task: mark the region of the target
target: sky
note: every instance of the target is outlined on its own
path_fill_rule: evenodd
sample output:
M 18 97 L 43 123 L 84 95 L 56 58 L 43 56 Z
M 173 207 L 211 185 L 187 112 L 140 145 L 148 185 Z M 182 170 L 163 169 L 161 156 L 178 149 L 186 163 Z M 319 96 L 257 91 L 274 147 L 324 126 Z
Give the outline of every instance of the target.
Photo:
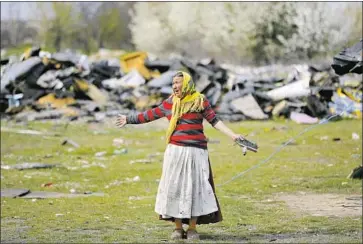
M 51 2 L 1 2 L 1 20 L 8 20 L 12 19 L 23 20 L 35 20 L 40 16 L 36 14 L 37 10 L 37 4 L 41 3 L 46 7 L 44 8 L 49 8 L 48 14 L 51 14 L 52 12 Z M 102 2 L 89 2 L 83 1 L 83 3 L 96 9 Z M 80 2 L 73 1 L 72 4 L 74 3 L 74 6 L 78 6 L 76 5 Z
M 36 8 L 36 3 L 34 2 L 1 2 L 1 20 L 7 20 L 11 19 L 11 17 L 18 19 L 24 20 L 33 19 L 35 18 L 34 11 Z M 15 12 L 18 11 L 18 13 Z
M 24 20 L 30 20 L 28 19 L 34 20 L 37 18 L 37 14 L 35 13 L 37 8 L 37 3 L 40 3 L 38 2 L 1 2 L 1 20 L 17 19 Z M 331 7 L 341 7 L 341 3 L 340 5 L 339 2 L 333 2 L 329 3 L 327 2 L 328 6 Z M 101 2 L 90 2 L 95 6 Z M 51 8 L 49 5 L 49 9 L 51 13 Z

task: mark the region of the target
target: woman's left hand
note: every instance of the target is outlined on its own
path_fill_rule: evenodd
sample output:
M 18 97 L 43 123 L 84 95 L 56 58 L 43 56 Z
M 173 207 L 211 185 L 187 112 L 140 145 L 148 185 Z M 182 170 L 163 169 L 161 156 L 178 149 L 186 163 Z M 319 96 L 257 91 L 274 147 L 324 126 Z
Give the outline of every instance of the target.
M 120 128 L 124 127 L 127 123 L 127 119 L 125 115 L 119 114 L 117 117 L 116 122 L 116 126 Z
M 239 138 L 245 139 L 244 138 L 242 135 L 238 134 L 234 134 L 232 137 L 233 141 L 235 141 Z

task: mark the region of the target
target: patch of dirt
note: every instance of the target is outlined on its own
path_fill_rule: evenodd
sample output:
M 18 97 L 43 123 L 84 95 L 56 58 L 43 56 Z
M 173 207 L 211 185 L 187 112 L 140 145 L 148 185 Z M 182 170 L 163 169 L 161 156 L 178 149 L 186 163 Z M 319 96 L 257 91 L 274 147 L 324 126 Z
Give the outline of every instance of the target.
M 36 242 L 35 238 L 29 237 L 27 233 L 30 228 L 29 226 L 25 225 L 25 220 L 20 218 L 21 217 L 15 217 L 11 218 L 1 218 L 1 243 L 29 243 Z
M 339 217 L 358 216 L 362 216 L 362 195 L 349 195 L 327 194 L 318 194 L 302 193 L 300 194 L 278 195 L 276 198 L 281 201 L 285 201 L 292 211 L 301 214 L 309 214 L 313 216 L 332 216 Z
M 277 234 L 273 234 L 242 236 L 228 234 L 224 233 L 214 234 L 201 234 L 201 243 L 210 243 L 211 240 L 215 243 L 273 243 L 353 243 L 361 243 L 362 238 L 361 233 L 355 232 L 348 232 L 350 233 L 338 234 L 316 233 L 295 233 Z
M 361 233 L 355 232 L 350 232 L 348 233 L 340 234 L 336 233 L 332 234 L 322 233 L 302 233 L 280 234 L 268 234 L 261 237 L 263 238 L 255 238 L 257 239 L 252 238 L 253 243 L 361 243 L 362 239 Z

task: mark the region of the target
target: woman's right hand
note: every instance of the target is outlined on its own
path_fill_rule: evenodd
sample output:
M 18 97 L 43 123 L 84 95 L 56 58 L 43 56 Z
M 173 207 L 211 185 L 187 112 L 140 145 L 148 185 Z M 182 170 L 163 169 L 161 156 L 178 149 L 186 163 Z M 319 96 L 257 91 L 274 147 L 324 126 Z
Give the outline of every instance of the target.
M 116 122 L 116 126 L 120 128 L 121 128 L 127 124 L 127 120 L 125 115 L 119 114 L 117 117 Z

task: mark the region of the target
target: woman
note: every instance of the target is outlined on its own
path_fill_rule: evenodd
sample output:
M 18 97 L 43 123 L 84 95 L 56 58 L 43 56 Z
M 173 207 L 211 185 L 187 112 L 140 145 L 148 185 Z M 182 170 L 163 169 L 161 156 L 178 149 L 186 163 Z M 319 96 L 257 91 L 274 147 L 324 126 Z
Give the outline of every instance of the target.
M 219 130 L 234 140 L 241 136 L 235 133 L 225 126 L 223 122 L 218 119 L 207 99 L 201 94 L 195 90 L 195 85 L 190 75 L 185 72 L 177 72 L 173 79 L 173 93 L 168 99 L 164 100 L 160 106 L 144 112 L 127 116 L 123 115 L 119 115 L 115 124 L 120 128 L 127 124 L 135 124 L 146 123 L 166 116 L 170 122 L 166 135 L 167 146 L 164 156 L 162 175 L 159 184 L 155 207 L 155 212 L 159 214 L 159 219 L 174 221 L 176 227 L 171 236 L 172 239 L 181 239 L 186 235 L 187 239 L 198 240 L 199 236 L 196 230 L 196 224 L 203 224 L 214 223 L 222 221 L 221 211 L 215 192 L 212 174 L 209 159 L 207 147 L 207 139 L 203 132 L 203 118 L 207 120 L 213 127 Z M 183 232 L 182 223 L 189 224 L 188 232 Z

